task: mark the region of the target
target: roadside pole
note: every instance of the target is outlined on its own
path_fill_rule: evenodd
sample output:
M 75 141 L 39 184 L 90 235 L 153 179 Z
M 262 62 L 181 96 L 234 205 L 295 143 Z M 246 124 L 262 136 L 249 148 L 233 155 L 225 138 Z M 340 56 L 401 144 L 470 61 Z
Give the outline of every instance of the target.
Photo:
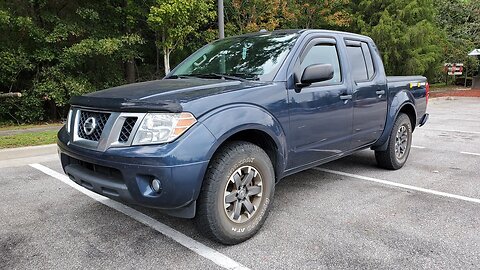
M 217 10 L 218 21 L 219 39 L 223 39 L 225 37 L 224 32 L 224 5 L 223 0 L 218 0 L 218 12 Z
M 223 0 L 218 0 L 218 8 L 217 12 L 218 20 L 218 27 L 219 33 L 218 37 L 219 39 L 223 39 L 225 37 L 224 30 L 224 5 Z M 220 60 L 220 73 L 222 73 L 222 74 L 226 72 L 225 57 L 225 55 L 221 55 Z

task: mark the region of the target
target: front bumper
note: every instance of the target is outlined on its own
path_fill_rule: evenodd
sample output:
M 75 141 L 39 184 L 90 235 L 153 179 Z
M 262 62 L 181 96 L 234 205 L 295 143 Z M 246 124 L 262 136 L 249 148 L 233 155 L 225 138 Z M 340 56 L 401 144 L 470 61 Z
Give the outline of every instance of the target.
M 208 158 L 199 153 L 209 153 L 209 147 L 213 142 L 213 136 L 203 127 L 199 127 L 195 137 L 197 141 L 189 139 L 188 133 L 184 141 L 171 144 L 161 145 L 135 146 L 120 148 L 111 148 L 104 152 L 86 149 L 70 143 L 68 134 L 64 129 L 60 130 L 58 137 L 58 144 L 60 157 L 63 169 L 68 176 L 78 184 L 97 193 L 116 200 L 159 209 L 173 216 L 192 218 L 195 214 L 195 202 L 198 196 L 206 169 L 208 165 Z M 161 182 L 161 188 L 160 192 L 155 192 L 151 186 L 151 181 L 158 178 Z

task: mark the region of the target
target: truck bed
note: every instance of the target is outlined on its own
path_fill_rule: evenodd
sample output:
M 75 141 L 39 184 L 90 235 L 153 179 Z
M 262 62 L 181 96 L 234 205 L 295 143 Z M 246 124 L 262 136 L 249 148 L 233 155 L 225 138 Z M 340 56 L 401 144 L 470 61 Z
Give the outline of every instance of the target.
M 405 82 L 406 81 L 426 82 L 427 80 L 427 78 L 422 76 L 387 76 L 387 83 Z
M 421 119 L 426 112 L 426 108 L 428 99 L 427 82 L 427 78 L 422 76 L 387 76 L 387 82 L 389 94 L 389 98 L 395 96 L 398 92 L 405 91 L 407 94 L 412 96 L 415 103 L 416 112 L 417 116 L 417 121 Z M 393 101 L 389 101 L 389 105 L 390 103 Z

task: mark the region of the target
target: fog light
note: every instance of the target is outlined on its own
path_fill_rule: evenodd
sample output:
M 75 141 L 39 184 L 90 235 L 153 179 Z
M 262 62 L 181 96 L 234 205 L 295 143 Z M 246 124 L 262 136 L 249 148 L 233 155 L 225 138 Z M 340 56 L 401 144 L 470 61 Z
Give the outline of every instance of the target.
M 162 189 L 161 182 L 159 179 L 153 179 L 151 182 L 151 186 L 154 191 L 158 193 L 161 192 Z

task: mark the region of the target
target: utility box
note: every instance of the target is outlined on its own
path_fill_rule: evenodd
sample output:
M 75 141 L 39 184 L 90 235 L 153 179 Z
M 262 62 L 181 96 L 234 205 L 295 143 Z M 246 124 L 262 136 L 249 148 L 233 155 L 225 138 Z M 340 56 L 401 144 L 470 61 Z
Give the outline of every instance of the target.
M 472 77 L 472 89 L 476 89 L 480 90 L 480 65 L 479 63 L 477 75 Z M 480 60 L 480 49 L 475 49 L 467 55 L 472 56 L 473 56 Z
M 472 91 L 473 89 L 477 90 L 480 90 L 480 76 L 474 76 L 472 79 Z

